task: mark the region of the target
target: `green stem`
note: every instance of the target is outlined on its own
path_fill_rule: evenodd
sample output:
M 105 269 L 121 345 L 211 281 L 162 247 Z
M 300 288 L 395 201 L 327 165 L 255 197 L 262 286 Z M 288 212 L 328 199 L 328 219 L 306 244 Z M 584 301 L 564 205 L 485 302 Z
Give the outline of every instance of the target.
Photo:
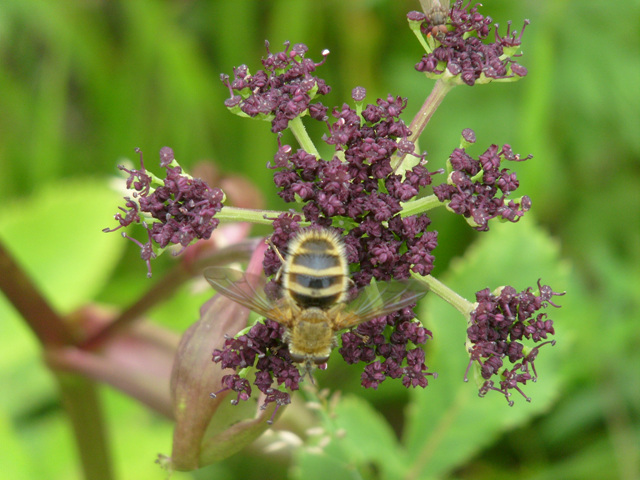
M 413 273 L 412 276 L 422 284 L 428 287 L 428 289 L 453 306 L 467 319 L 469 318 L 470 314 L 474 309 L 475 305 L 451 289 L 431 275 L 423 276 Z
M 111 458 L 100 401 L 96 385 L 91 381 L 78 375 L 58 372 L 56 374 L 60 391 L 62 403 L 71 422 L 84 474 L 84 478 L 94 480 L 110 480 L 114 478 L 111 463 Z
M 320 159 L 320 155 L 315 146 L 313 142 L 309 136 L 303 123 L 300 117 L 296 117 L 291 121 L 289 123 L 289 127 L 294 136 L 300 145 L 302 149 Z
M 430 94 L 425 101 L 419 112 L 417 113 L 409 127 L 412 133 L 408 139 L 411 141 L 416 142 L 436 110 L 443 100 L 446 95 L 455 85 L 438 79 L 435 83 L 434 87 Z
M 455 85 L 450 82 L 446 82 L 439 79 L 435 82 L 433 89 L 427 98 L 419 111 L 414 118 L 409 127 L 412 133 L 407 139 L 417 144 L 418 139 L 436 110 L 443 100 L 446 95 Z M 407 155 L 403 155 L 392 161 L 392 168 L 396 171 Z
M 145 169 L 145 174 L 150 176 L 151 178 L 151 182 L 153 185 L 157 185 L 158 187 L 166 185 L 165 184 L 164 179 L 160 178 L 150 171 Z M 152 187 L 152 191 L 154 190 Z
M 440 202 L 436 196 L 432 194 L 428 196 L 402 204 L 401 216 L 405 217 L 425 212 L 444 205 L 444 203 Z
M 255 224 L 272 225 L 274 219 L 287 212 L 280 211 L 247 209 L 238 207 L 224 206 L 215 216 L 221 223 L 242 222 L 247 222 Z

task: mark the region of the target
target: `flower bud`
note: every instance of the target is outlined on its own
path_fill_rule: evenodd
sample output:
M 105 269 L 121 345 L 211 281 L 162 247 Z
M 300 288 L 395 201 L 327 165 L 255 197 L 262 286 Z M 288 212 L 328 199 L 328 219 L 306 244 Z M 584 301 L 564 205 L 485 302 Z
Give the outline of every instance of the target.
M 170 468 L 182 471 L 197 469 L 234 454 L 253 441 L 266 430 L 275 405 L 263 410 L 259 408 L 256 402 L 242 402 L 238 405 L 231 405 L 228 396 L 231 390 L 223 391 L 212 398 L 211 393 L 221 391 L 223 377 L 234 371 L 224 370 L 212 360 L 212 350 L 223 347 L 225 336 L 234 335 L 246 326 L 249 314 L 248 309 L 217 293 L 213 298 L 202 306 L 200 319 L 185 332 L 179 345 L 171 377 L 171 392 L 173 409 L 176 422 Z M 265 247 L 262 243 L 253 254 L 248 270 L 256 273 L 261 270 Z

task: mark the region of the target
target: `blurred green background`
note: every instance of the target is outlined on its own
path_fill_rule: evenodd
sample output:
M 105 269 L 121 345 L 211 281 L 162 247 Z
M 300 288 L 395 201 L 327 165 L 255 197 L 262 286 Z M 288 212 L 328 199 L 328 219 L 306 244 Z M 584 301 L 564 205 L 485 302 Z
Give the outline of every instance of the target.
M 332 52 L 319 74 L 334 88 L 323 103 L 341 106 L 354 86 L 366 86 L 369 101 L 389 93 L 408 97 L 407 124 L 434 84 L 413 70 L 422 52 L 406 23 L 406 12 L 419 9 L 418 1 L 375 0 L 97 1 L 1 0 L 0 13 L 0 236 L 64 314 L 91 300 L 122 306 L 149 286 L 136 248 L 116 235 L 103 235 L 100 228 L 112 225 L 119 197 L 106 188 L 123 158 L 135 159 L 134 147 L 144 150 L 147 168 L 156 169 L 159 148 L 168 144 L 186 169 L 203 160 L 213 161 L 223 172 L 245 174 L 263 191 L 268 208 L 283 209 L 265 165 L 276 149 L 268 124 L 235 117 L 222 105 L 228 93 L 218 76 L 245 62 L 255 72 L 267 38 L 276 52 L 285 40 L 307 43 L 310 57 L 318 61 L 324 47 Z M 506 421 L 472 446 L 452 443 L 448 451 L 461 447 L 460 455 L 429 474 L 436 478 L 637 478 L 640 474 L 640 294 L 640 3 L 636 0 L 606 1 L 548 0 L 528 1 L 487 0 L 482 11 L 504 27 L 510 18 L 519 31 L 524 17 L 532 20 L 524 35 L 522 63 L 530 74 L 520 82 L 454 89 L 439 108 L 421 139 L 433 169 L 440 167 L 466 127 L 476 130 L 479 152 L 491 143 L 510 143 L 515 152 L 534 154 L 534 160 L 516 165 L 522 192 L 534 200 L 527 222 L 509 227 L 522 233 L 496 243 L 511 247 L 513 258 L 533 264 L 525 279 L 500 261 L 501 249 L 484 258 L 473 277 L 464 273 L 492 244 L 455 217 L 439 211 L 432 216 L 440 238 L 435 272 L 471 296 L 475 290 L 517 282 L 519 288 L 534 284 L 538 277 L 569 294 L 558 301 L 564 308 L 551 312 L 560 341 L 556 363 L 548 362 L 536 387 L 549 389 L 530 405 L 518 398 L 512 410 L 500 398 L 500 412 L 515 419 Z M 0 300 L 0 462 L 7 479 L 81 479 L 73 441 L 52 380 L 42 363 L 37 342 L 4 300 Z M 171 452 L 171 424 L 106 386 L 102 389 L 117 478 L 153 479 L 165 477 L 153 461 L 157 454 Z M 447 371 L 438 361 L 438 324 L 434 312 L 455 317 L 455 311 L 431 305 L 435 351 L 429 365 L 442 375 L 423 392 L 408 394 L 392 384 L 374 392 L 357 389 L 359 373 L 340 364 L 319 375 L 320 383 L 355 394 L 381 413 L 403 439 L 420 435 L 415 425 L 439 418 L 437 384 L 451 381 L 469 391 L 475 387 L 461 383 L 462 370 Z M 301 453 L 267 454 L 262 444 L 196 474 L 178 474 L 173 478 L 310 478 L 304 469 L 313 463 Z M 198 299 L 184 294 L 153 315 L 157 321 L 181 332 L 197 318 Z M 474 399 L 464 426 L 478 435 L 481 423 L 474 409 L 491 400 Z M 459 332 L 452 345 L 459 349 L 465 333 L 461 323 L 451 319 Z M 159 278 L 172 259 L 162 257 L 153 268 Z M 400 431 L 402 412 L 417 423 Z M 313 139 L 324 133 L 319 124 L 310 129 Z M 528 240 L 547 245 L 530 251 Z M 494 239 L 505 230 L 496 228 L 486 238 Z

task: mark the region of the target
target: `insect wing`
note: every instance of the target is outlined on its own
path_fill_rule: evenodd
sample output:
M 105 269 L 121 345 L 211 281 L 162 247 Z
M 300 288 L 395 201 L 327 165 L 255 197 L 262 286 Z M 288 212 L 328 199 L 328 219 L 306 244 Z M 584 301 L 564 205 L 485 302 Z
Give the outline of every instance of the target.
M 445 24 L 450 11 L 450 0 L 420 0 L 423 11 L 429 20 L 434 25 L 438 25 Z
M 240 304 L 249 308 L 257 313 L 269 318 L 274 318 L 274 314 L 278 309 L 273 302 L 269 301 L 263 291 L 268 279 L 264 276 L 250 274 L 234 269 L 226 267 L 210 267 L 204 270 L 204 275 L 206 279 L 214 288 L 218 292 Z
M 450 0 L 420 0 L 421 5 L 424 13 L 428 16 L 436 11 L 443 11 L 448 12 L 450 9 Z
M 370 285 L 361 290 L 357 298 L 348 304 L 344 316 L 336 327 L 340 329 L 349 328 L 377 317 L 397 311 L 416 303 L 427 291 L 425 286 L 413 279 L 405 281 L 377 282 Z

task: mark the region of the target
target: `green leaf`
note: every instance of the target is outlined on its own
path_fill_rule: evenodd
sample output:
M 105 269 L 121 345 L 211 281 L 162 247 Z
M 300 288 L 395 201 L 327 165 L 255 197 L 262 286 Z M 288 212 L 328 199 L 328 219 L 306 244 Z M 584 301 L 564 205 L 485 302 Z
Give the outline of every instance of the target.
M 298 450 L 293 467 L 294 478 L 298 478 L 308 480 L 312 478 L 324 479 L 331 478 L 400 478 L 405 468 L 405 455 L 399 445 L 394 432 L 384 417 L 365 400 L 355 395 L 342 397 L 324 418 L 322 433 L 314 440 L 309 441 L 309 446 Z
M 72 310 L 93 297 L 107 281 L 126 243 L 118 233 L 107 234 L 102 232 L 102 228 L 114 226 L 113 216 L 122 201 L 118 194 L 109 189 L 106 182 L 89 179 L 72 181 L 58 182 L 44 188 L 30 198 L 11 201 L 6 201 L 0 214 L 0 238 L 23 268 L 31 275 L 38 286 L 55 307 L 64 313 Z
M 0 450 L 0 463 L 3 467 L 3 475 L 7 478 L 23 478 L 27 471 L 32 477 L 34 472 L 31 467 L 32 463 L 24 446 L 19 440 L 16 432 L 12 426 L 9 418 L 6 416 L 4 411 L 0 410 L 0 442 L 3 446 Z
M 413 464 L 407 478 L 423 478 L 440 477 L 460 465 L 481 449 L 492 443 L 501 433 L 525 422 L 548 409 L 558 396 L 560 378 L 557 371 L 567 350 L 566 333 L 563 329 L 562 316 L 568 314 L 551 306 L 548 310 L 549 316 L 555 322 L 557 346 L 543 346 L 535 365 L 540 377 L 537 383 L 529 382 L 523 389 L 533 400 L 531 404 L 514 392 L 515 405 L 509 408 L 504 397 L 497 392 L 491 392 L 484 398 L 478 398 L 477 388 L 472 378 L 468 383 L 462 381 L 469 359 L 464 347 L 466 335 L 465 319 L 435 295 L 428 295 L 420 316 L 435 335 L 427 347 L 429 368 L 440 375 L 425 388 L 411 391 L 412 401 L 408 411 L 405 442 Z M 474 293 L 486 287 L 491 289 L 508 284 L 520 290 L 530 286 L 536 288 L 536 282 L 539 278 L 556 291 L 563 291 L 567 285 L 568 268 L 560 259 L 557 244 L 535 225 L 529 218 L 516 224 L 493 224 L 490 231 L 483 235 L 461 260 L 453 263 L 450 272 L 441 280 L 471 301 L 475 301 Z
M 349 465 L 332 456 L 328 455 L 326 452 L 306 449 L 300 449 L 297 453 L 294 466 L 292 467 L 291 478 L 295 480 L 305 480 L 350 479 L 357 480 L 362 478 L 353 465 Z
M 0 296 L 0 335 L 3 345 L 0 360 L 0 383 L 10 390 L 12 385 L 21 385 L 12 394 L 0 396 L 0 411 L 6 410 L 12 417 L 26 416 L 30 412 L 39 410 L 44 403 L 53 401 L 57 392 L 55 384 L 47 371 L 43 366 L 39 344 L 26 324 L 22 321 L 12 312 L 13 318 L 8 318 L 4 316 L 10 309 L 5 299 Z
M 367 402 L 358 396 L 348 396 L 341 400 L 335 408 L 335 425 L 338 431 L 343 430 L 345 435 L 338 440 L 340 449 L 343 450 L 345 458 L 360 465 L 375 464 L 386 473 L 386 478 L 397 478 L 399 472 L 404 469 L 404 456 L 400 448 L 394 432 L 384 417 Z

